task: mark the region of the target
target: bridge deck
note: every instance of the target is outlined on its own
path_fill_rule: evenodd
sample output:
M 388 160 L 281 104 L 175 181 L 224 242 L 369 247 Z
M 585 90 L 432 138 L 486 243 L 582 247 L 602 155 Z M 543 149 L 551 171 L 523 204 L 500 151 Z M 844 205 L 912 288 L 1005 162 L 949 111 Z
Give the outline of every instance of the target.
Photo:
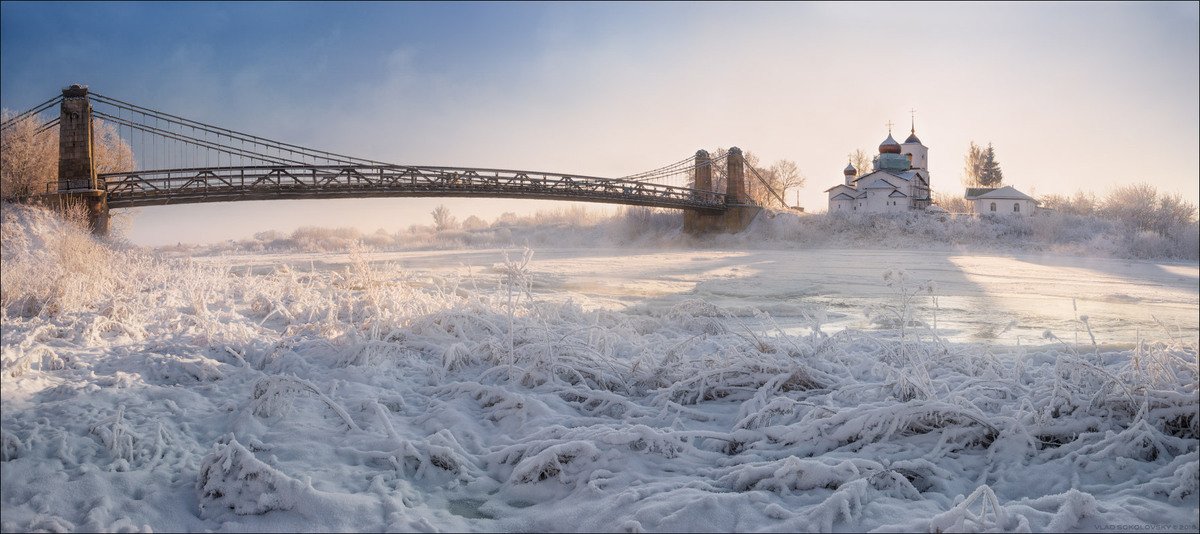
M 339 198 L 444 196 L 522 198 L 597 202 L 706 211 L 725 211 L 726 194 L 636 181 L 514 170 L 376 165 L 297 165 L 282 166 L 219 167 L 127 172 L 100 175 L 110 208 L 192 203 L 312 198 Z

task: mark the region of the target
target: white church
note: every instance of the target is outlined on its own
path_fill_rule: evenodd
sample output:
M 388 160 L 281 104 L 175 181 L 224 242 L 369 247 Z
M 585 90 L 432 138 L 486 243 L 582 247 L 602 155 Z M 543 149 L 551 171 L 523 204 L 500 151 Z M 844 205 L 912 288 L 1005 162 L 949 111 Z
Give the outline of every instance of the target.
M 871 172 L 862 173 L 849 164 L 844 171 L 844 183 L 827 190 L 829 202 L 829 213 L 887 213 L 923 210 L 931 204 L 930 178 L 928 168 L 928 148 L 915 136 L 915 125 L 903 144 L 896 142 L 892 136 L 890 129 L 887 138 L 879 145 L 879 154 L 874 158 Z

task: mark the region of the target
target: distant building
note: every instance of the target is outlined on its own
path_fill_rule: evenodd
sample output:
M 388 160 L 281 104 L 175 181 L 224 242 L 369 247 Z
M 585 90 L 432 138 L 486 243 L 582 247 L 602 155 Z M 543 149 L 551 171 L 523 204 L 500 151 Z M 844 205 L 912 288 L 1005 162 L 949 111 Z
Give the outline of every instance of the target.
M 1023 216 L 1033 216 L 1039 211 L 1038 207 L 1039 201 L 1021 192 L 1010 186 L 1004 186 L 999 188 L 967 188 L 964 197 L 970 203 L 975 214 L 1007 214 Z
M 891 213 L 925 209 L 931 204 L 930 179 L 928 168 L 928 148 L 915 136 L 915 125 L 903 145 L 893 139 L 890 129 L 887 137 L 879 147 L 879 153 L 873 160 L 871 172 L 860 174 L 861 170 L 849 165 L 843 170 L 844 182 L 827 190 L 830 213 Z

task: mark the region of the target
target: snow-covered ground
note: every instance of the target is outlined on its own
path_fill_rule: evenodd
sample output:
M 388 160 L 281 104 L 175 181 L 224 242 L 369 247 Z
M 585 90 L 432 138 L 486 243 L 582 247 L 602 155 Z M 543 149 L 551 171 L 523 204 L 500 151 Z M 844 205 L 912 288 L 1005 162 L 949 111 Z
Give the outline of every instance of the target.
M 327 530 L 518 531 L 1195 531 L 1200 500 L 1200 420 L 1197 396 L 1198 267 L 1195 262 L 1128 260 L 1034 253 L 970 254 L 950 250 L 563 248 L 220 255 L 184 262 L 156 253 L 100 245 L 37 212 L 6 207 L 3 231 L 2 531 L 322 531 Z

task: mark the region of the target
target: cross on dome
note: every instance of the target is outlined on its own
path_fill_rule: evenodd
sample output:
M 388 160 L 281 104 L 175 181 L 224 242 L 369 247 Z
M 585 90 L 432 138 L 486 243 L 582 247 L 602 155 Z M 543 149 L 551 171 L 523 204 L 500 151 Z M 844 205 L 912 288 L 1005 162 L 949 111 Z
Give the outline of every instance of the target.
M 906 139 L 905 144 L 910 144 L 912 143 L 921 144 L 921 142 L 915 134 L 915 108 L 910 110 L 910 115 L 911 123 L 910 136 Z

